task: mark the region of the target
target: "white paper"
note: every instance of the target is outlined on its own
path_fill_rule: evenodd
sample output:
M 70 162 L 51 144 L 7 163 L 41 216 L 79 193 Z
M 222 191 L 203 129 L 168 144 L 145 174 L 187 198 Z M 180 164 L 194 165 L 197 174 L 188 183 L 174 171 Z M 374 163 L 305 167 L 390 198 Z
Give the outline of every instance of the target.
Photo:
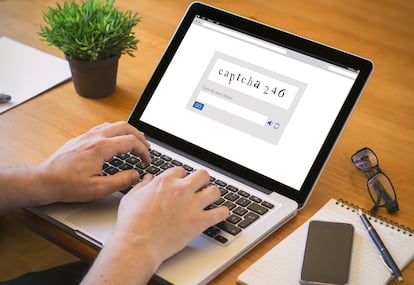
M 71 74 L 69 66 L 66 60 L 41 51 L 6 37 L 0 37 L 0 92 L 12 96 L 12 99 L 8 103 L 0 104 L 0 114 L 8 110 L 13 107 L 22 103 L 71 78 Z
M 356 285 L 361 284 L 374 285 L 386 284 L 393 278 L 381 260 L 378 250 L 375 246 L 355 209 L 333 199 L 330 199 L 316 214 L 247 269 L 238 277 L 238 284 L 266 285 L 281 284 L 299 284 L 300 275 L 308 228 L 308 225 L 311 220 L 316 220 L 351 223 L 354 227 L 354 238 L 349 281 L 349 285 Z M 414 258 L 414 236 L 411 234 L 392 225 L 373 218 L 371 222 L 378 233 L 399 267 L 402 269 L 408 265 Z

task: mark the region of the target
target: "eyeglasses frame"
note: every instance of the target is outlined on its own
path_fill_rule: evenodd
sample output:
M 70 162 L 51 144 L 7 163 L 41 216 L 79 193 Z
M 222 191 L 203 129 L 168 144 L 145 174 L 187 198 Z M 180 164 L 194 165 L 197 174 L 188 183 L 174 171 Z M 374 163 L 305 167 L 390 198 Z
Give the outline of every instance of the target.
M 351 160 L 354 166 L 360 171 L 366 174 L 368 178 L 367 183 L 367 189 L 369 194 L 371 198 L 374 203 L 374 207 L 370 211 L 371 215 L 375 216 L 377 212 L 380 207 L 386 207 L 388 212 L 388 213 L 392 214 L 398 211 L 399 209 L 397 197 L 395 190 L 390 178 L 383 172 L 379 166 L 379 161 L 377 156 L 375 152 L 371 149 L 367 147 L 364 147 L 355 152 L 351 157 Z M 377 164 L 370 167 L 362 169 L 357 166 L 354 159 L 358 154 L 365 151 L 367 151 L 374 155 Z M 381 187 L 375 186 L 375 183 L 372 183 L 373 181 L 378 180 L 380 176 L 384 176 L 384 177 L 390 185 L 394 195 L 395 199 L 394 200 L 385 188 L 380 184 Z M 370 183 L 377 194 L 378 199 L 375 199 L 370 188 Z M 381 200 L 385 200 L 383 204 L 381 204 Z

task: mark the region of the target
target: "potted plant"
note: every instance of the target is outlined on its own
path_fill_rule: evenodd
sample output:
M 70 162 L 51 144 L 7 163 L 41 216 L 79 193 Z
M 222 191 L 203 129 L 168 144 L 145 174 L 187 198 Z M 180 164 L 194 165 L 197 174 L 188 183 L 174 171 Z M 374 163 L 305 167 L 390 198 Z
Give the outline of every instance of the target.
M 79 3 L 72 0 L 70 2 L 65 2 L 62 7 L 58 2 L 55 7 L 49 7 L 48 11 L 43 14 L 45 25 L 40 27 L 41 40 L 62 50 L 70 64 L 74 85 L 78 94 L 85 97 L 96 98 L 107 96 L 113 93 L 116 85 L 116 80 L 119 58 L 123 53 L 134 57 L 133 53 L 137 48 L 138 41 L 132 28 L 140 21 L 137 13 L 133 13 L 129 10 L 123 12 L 114 6 L 114 0 L 83 0 Z

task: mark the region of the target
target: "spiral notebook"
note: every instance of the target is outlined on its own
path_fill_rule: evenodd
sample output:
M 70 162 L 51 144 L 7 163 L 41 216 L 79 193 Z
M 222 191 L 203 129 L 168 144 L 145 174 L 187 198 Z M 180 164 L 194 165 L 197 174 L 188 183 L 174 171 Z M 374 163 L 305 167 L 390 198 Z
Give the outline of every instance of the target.
M 357 213 L 358 207 L 341 200 L 331 199 L 316 213 L 311 218 L 252 265 L 239 276 L 238 280 L 238 284 L 252 284 L 256 285 L 275 284 L 299 284 L 300 275 L 309 221 L 316 220 L 351 223 L 355 229 L 350 273 L 349 280 L 349 285 L 364 284 L 386 284 L 393 278 L 388 271 L 380 258 L 378 251 L 371 239 L 367 231 L 364 227 Z M 368 217 L 401 270 L 409 264 L 414 258 L 414 235 L 412 230 L 406 227 L 387 220 L 368 216 Z M 368 215 L 367 211 L 363 211 Z

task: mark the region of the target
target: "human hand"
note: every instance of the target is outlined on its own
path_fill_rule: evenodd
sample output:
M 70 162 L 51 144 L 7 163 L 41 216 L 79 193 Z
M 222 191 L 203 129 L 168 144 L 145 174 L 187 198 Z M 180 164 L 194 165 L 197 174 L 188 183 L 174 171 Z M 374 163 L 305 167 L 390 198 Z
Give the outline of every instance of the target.
M 139 174 L 134 170 L 123 171 L 111 176 L 102 176 L 102 169 L 103 163 L 119 153 L 125 153 L 131 151 L 139 155 L 145 162 L 149 162 L 151 158 L 148 152 L 149 144 L 142 133 L 126 122 L 121 121 L 114 123 L 105 123 L 97 126 L 85 133 L 77 137 L 70 140 L 39 166 L 40 178 L 44 181 L 42 189 L 39 189 L 39 195 L 43 195 L 43 201 L 46 203 L 59 202 L 72 202 L 92 200 L 106 195 L 112 192 L 124 189 L 138 182 L 139 178 Z
M 153 253 L 158 255 L 156 259 L 162 261 L 182 249 L 190 241 L 210 226 L 224 220 L 229 214 L 227 206 L 208 211 L 203 210 L 209 205 L 220 198 L 220 190 L 214 186 L 209 186 L 209 174 L 204 170 L 200 170 L 187 176 L 185 170 L 179 166 L 169 170 L 164 174 L 155 178 L 151 181 L 148 177 L 129 192 L 121 201 L 119 209 L 116 230 L 122 234 L 139 233 L 140 243 L 151 244 L 156 249 Z M 199 190 L 208 186 L 200 192 Z
M 98 284 L 102 281 L 116 280 L 117 284 L 145 284 L 162 262 L 182 249 L 193 239 L 209 227 L 225 219 L 229 214 L 228 208 L 224 206 L 208 210 L 203 210 L 220 197 L 220 190 L 215 186 L 209 186 L 209 174 L 204 170 L 199 170 L 187 176 L 185 170 L 180 167 L 174 167 L 153 179 L 149 175 L 145 176 L 144 180 L 127 193 L 121 200 L 118 212 L 117 223 L 112 235 L 104 246 L 83 284 Z

